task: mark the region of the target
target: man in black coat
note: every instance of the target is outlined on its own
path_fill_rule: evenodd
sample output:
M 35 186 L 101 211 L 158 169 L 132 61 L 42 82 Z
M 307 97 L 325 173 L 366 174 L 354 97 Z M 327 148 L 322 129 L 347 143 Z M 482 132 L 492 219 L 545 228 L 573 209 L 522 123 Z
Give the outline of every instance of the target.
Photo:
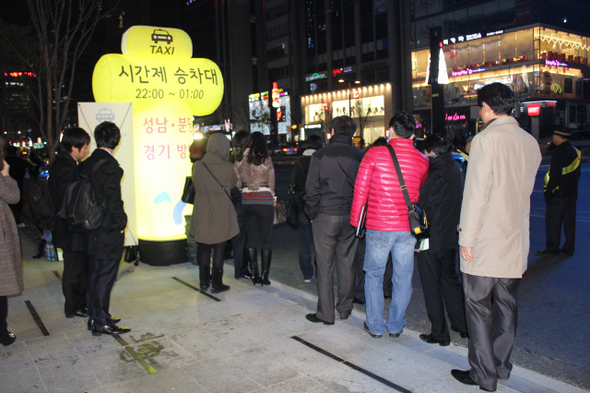
M 316 272 L 318 292 L 317 313 L 307 314 L 306 318 L 311 322 L 332 325 L 335 319 L 334 306 L 333 281 L 334 270 L 337 270 L 338 301 L 335 305 L 341 319 L 347 319 L 352 311 L 356 276 L 354 265 L 357 247 L 355 228 L 350 225 L 350 215 L 356 178 L 363 154 L 352 146 L 352 138 L 357 126 L 355 121 L 346 115 L 332 119 L 333 134 L 327 146 L 315 152 L 312 157 L 306 183 L 305 210 L 312 225 L 313 242 L 316 253 Z
M 311 224 L 304 211 L 305 205 L 304 197 L 306 183 L 312 156 L 316 151 L 323 147 L 323 143 L 322 139 L 319 135 L 311 134 L 305 142 L 306 148 L 302 155 L 295 164 L 291 171 L 289 186 L 293 188 L 295 200 L 298 212 L 298 228 L 300 236 L 299 251 L 299 262 L 301 271 L 305 282 L 309 283 L 315 280 L 314 269 L 315 264 L 312 260 L 312 233 Z
M 574 254 L 575 245 L 576 204 L 578 193 L 578 183 L 581 173 L 581 152 L 570 144 L 569 140 L 570 134 L 568 129 L 562 128 L 553 131 L 553 143 L 556 147 L 553 153 L 548 171 L 545 177 L 545 186 L 544 195 L 546 202 L 546 249 L 539 253 L 556 255 L 562 252 L 570 256 Z M 560 250 L 560 243 L 562 224 L 566 242 Z
M 94 132 L 97 147 L 92 154 L 83 164 L 81 173 L 89 177 L 98 202 L 105 207 L 101 227 L 85 235 L 85 248 L 89 258 L 88 279 L 88 303 L 93 335 L 109 334 L 114 335 L 128 332 L 132 329 L 117 326 L 111 317 L 109 310 L 111 290 L 115 282 L 124 246 L 124 231 L 127 224 L 127 216 L 123 208 L 123 202 L 121 196 L 121 183 L 123 172 L 117 161 L 113 156 L 113 152 L 119 143 L 121 137 L 119 128 L 115 124 L 105 121 L 98 125 Z
M 445 305 L 451 324 L 451 329 L 460 333 L 462 337 L 467 337 L 467 332 L 463 290 L 457 276 L 455 255 L 458 240 L 457 225 L 459 224 L 463 189 L 463 177 L 461 169 L 451 153 L 451 141 L 438 133 L 427 138 L 424 143 L 424 153 L 429 159 L 429 175 L 420 190 L 419 204 L 425 212 L 429 222 L 430 231 L 429 248 L 418 253 L 418 264 L 428 316 L 431 323 L 431 334 L 420 334 L 421 339 L 428 343 L 446 346 L 450 344 L 450 335 L 445 316 Z
M 64 265 L 62 281 L 62 288 L 65 299 L 64 311 L 67 318 L 88 316 L 87 303 L 87 288 L 86 277 L 87 257 L 85 252 L 82 234 L 70 231 L 67 220 L 57 218 L 52 236 L 54 246 L 63 250 Z M 76 127 L 64 130 L 61 144 L 62 152 L 56 157 L 50 168 L 48 181 L 51 197 L 54 203 L 56 214 L 60 210 L 67 186 L 76 180 L 78 176 L 78 163 L 87 156 L 91 139 L 87 132 L 81 128 Z

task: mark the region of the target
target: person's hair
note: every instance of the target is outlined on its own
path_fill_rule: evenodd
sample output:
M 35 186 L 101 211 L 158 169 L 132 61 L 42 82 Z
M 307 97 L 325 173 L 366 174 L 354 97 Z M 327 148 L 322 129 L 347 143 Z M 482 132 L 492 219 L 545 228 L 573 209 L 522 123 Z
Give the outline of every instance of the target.
M 347 116 L 340 116 L 332 119 L 332 127 L 334 130 L 334 134 L 343 135 L 352 137 L 356 131 L 357 127 L 357 123 L 351 117 Z
M 66 152 L 71 153 L 73 147 L 80 149 L 86 144 L 88 145 L 90 143 L 91 139 L 87 132 L 83 129 L 79 127 L 74 127 L 65 129 L 63 135 L 61 143 L 62 147 Z
M 516 98 L 512 90 L 507 86 L 499 82 L 495 82 L 485 86 L 478 90 L 478 106 L 482 108 L 484 101 L 496 115 L 510 115 L 516 106 Z
M 413 117 L 403 110 L 392 117 L 389 123 L 389 128 L 393 127 L 394 130 L 398 137 L 405 138 L 409 138 L 415 133 L 416 123 Z
M 4 169 L 4 162 L 5 154 L 4 150 L 5 146 L 5 142 L 3 137 L 0 137 L 0 171 Z
M 12 145 L 10 145 L 6 147 L 6 156 L 18 156 L 18 148 Z
M 386 146 L 387 144 L 387 139 L 384 137 L 380 137 L 376 139 L 371 146 L 371 147 L 378 146 Z
M 200 139 L 195 139 L 189 148 L 189 157 L 192 163 L 193 162 L 200 160 L 205 156 L 206 152 L 207 139 L 204 137 Z
M 113 123 L 106 121 L 104 121 L 95 128 L 94 135 L 96 142 L 98 148 L 103 147 L 110 149 L 115 149 L 120 142 L 121 136 L 119 128 Z
M 445 136 L 440 134 L 434 134 L 436 135 L 431 135 L 426 138 L 423 144 L 423 150 L 426 152 L 432 152 L 436 154 L 436 155 L 440 155 L 451 151 L 452 145 L 451 141 Z
M 313 135 L 309 135 L 305 143 L 306 149 L 312 149 L 317 150 L 323 147 L 323 143 L 322 139 L 319 135 L 315 134 L 311 134 Z
M 269 156 L 268 154 L 267 143 L 265 136 L 259 132 L 253 132 L 247 141 L 244 146 L 237 155 L 236 160 L 241 161 L 244 157 L 244 153 L 246 149 L 249 149 L 246 158 L 248 163 L 256 165 L 262 164 Z
M 234 151 L 238 151 L 242 149 L 250 136 L 250 132 L 246 130 L 238 130 L 240 131 L 236 132 L 233 138 L 233 145 Z

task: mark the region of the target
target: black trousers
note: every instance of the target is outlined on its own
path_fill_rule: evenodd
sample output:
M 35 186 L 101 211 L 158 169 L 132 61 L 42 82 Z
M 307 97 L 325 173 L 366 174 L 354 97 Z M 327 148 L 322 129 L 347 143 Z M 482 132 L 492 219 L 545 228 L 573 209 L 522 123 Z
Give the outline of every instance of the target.
M 561 233 L 562 225 L 565 237 L 565 242 L 561 250 L 573 256 L 575 249 L 575 237 L 576 215 L 576 198 L 552 198 L 547 202 L 546 211 L 546 246 L 548 250 L 556 252 L 560 250 Z
M 241 202 L 237 202 L 235 206 L 237 214 L 237 218 L 239 227 L 239 233 L 232 240 L 234 263 L 234 274 L 236 279 L 242 277 L 248 273 L 247 248 L 247 234 L 243 211 L 243 206 Z
M 355 236 L 355 228 L 350 225 L 350 216 L 332 216 L 320 213 L 312 222 L 313 243 L 316 253 L 316 273 L 318 293 L 317 317 L 326 322 L 334 322 L 335 318 L 334 307 L 333 278 L 335 269 L 337 274 L 338 300 L 335 306 L 341 319 L 346 319 L 352 311 L 356 276 L 355 267 L 355 260 L 358 241 Z
M 6 320 L 8 313 L 8 307 L 7 296 L 0 296 L 0 338 L 8 338 L 7 322 Z
M 273 205 L 253 205 L 245 204 L 243 208 L 244 217 L 247 235 L 247 247 L 256 249 L 259 245 L 261 250 L 272 250 L 272 235 L 274 215 L 274 209 Z
M 512 369 L 510 358 L 514 342 L 517 322 L 517 304 L 516 299 L 518 279 L 505 279 L 470 275 L 464 273 L 463 277 L 467 320 L 469 333 L 468 352 L 468 359 L 471 367 L 470 376 L 479 386 L 492 391 L 497 390 L 497 379 L 508 379 Z
M 211 251 L 213 248 L 213 263 L 212 269 L 217 270 L 223 269 L 224 257 L 224 253 L 226 242 L 222 242 L 217 244 L 209 245 L 211 244 L 198 243 L 197 260 L 199 264 L 199 269 L 204 269 L 210 272 L 211 266 Z
M 431 325 L 431 335 L 435 340 L 446 341 L 450 339 L 449 331 L 445 316 L 445 306 L 453 329 L 461 333 L 467 333 L 463 289 L 456 274 L 455 263 L 455 248 L 446 250 L 429 250 L 418 253 L 417 258 L 427 312 Z
M 77 310 L 82 309 L 87 306 L 87 255 L 83 252 L 64 251 L 63 255 L 64 267 L 62 281 L 62 288 L 65 299 L 65 304 L 64 309 L 66 315 L 71 315 Z
M 94 325 L 102 326 L 112 323 L 111 316 L 109 312 L 111 292 L 117 277 L 119 262 L 118 260 L 103 260 L 90 256 L 88 257 L 88 277 L 87 300 L 90 318 Z

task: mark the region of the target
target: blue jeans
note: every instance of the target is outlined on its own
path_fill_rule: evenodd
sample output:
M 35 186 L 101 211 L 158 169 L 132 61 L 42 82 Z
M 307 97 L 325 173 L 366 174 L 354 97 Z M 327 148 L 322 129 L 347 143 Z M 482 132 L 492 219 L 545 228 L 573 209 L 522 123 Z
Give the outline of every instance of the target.
M 299 262 L 302 273 L 305 279 L 311 279 L 314 274 L 314 268 L 312 262 L 312 230 L 311 225 L 303 209 L 299 209 L 298 218 L 298 227 L 300 236 L 299 249 Z
M 398 333 L 402 330 L 406 323 L 404 316 L 412 294 L 412 278 L 414 262 L 414 250 L 416 239 L 407 231 L 387 232 L 367 229 L 366 236 L 367 241 L 364 265 L 365 275 L 366 312 L 367 316 L 366 323 L 370 331 L 375 334 L 382 334 L 384 326 L 389 333 Z M 392 284 L 392 295 L 387 323 L 384 323 L 383 314 L 384 306 L 383 283 L 383 277 L 389 253 L 391 253 L 393 265 Z

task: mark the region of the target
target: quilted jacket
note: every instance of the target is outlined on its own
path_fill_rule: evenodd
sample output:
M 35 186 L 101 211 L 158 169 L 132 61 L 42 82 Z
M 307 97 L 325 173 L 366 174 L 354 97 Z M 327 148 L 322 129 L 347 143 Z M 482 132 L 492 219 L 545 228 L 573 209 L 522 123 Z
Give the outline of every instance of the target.
M 356 180 L 350 222 L 354 227 L 358 225 L 361 208 L 368 201 L 366 224 L 367 229 L 382 231 L 409 231 L 408 211 L 391 156 L 386 146 L 376 146 L 369 149 L 361 163 Z M 414 148 L 412 140 L 404 138 L 394 138 L 388 143 L 393 147 L 399 162 L 412 204 L 419 200 L 419 190 L 426 180 L 428 172 L 428 160 L 424 155 Z

